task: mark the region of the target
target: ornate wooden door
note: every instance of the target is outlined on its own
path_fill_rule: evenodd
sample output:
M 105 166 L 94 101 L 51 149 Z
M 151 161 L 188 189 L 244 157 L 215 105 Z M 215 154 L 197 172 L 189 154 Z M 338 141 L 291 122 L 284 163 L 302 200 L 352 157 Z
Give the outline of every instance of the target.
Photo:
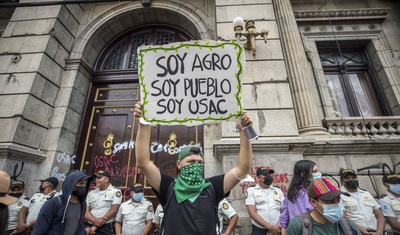
M 163 44 L 176 41 L 184 41 L 192 38 L 188 35 L 176 29 L 163 27 L 148 27 L 129 32 L 113 42 L 103 53 L 100 57 L 93 80 L 82 125 L 77 154 L 76 169 L 85 169 L 89 175 L 101 170 L 108 170 L 112 176 L 111 181 L 113 185 L 121 188 L 126 200 L 129 196 L 129 189 L 135 183 L 139 182 L 144 185 L 146 197 L 151 198 L 154 203 L 155 197 L 143 174 L 136 167 L 135 149 L 136 125 L 133 115 L 134 106 L 140 99 L 140 93 L 137 75 L 137 62 L 136 51 L 137 47 L 143 44 Z M 203 147 L 203 126 L 194 127 L 176 126 L 156 126 L 151 128 L 150 146 L 151 160 L 165 173 L 175 177 L 175 164 L 179 147 L 190 144 Z
M 139 88 L 138 84 L 132 83 L 133 84 L 99 85 L 92 88 L 93 95 L 91 105 L 87 109 L 88 117 L 85 123 L 83 132 L 86 133 L 81 139 L 78 152 L 79 160 L 79 169 L 84 170 L 89 174 L 95 173 L 99 170 L 105 170 L 109 171 L 112 177 L 111 181 L 113 185 L 121 188 L 124 192 L 124 196 L 129 197 L 129 187 L 137 182 L 144 184 L 147 196 L 154 196 L 148 184 L 140 170 L 136 168 L 135 145 L 137 126 L 133 116 L 134 105 L 139 99 Z M 203 130 L 202 126 L 197 127 L 173 126 L 153 126 L 151 130 L 150 144 L 151 160 L 159 167 L 161 171 L 175 177 L 175 163 L 177 159 L 178 151 L 179 147 L 186 145 L 197 145 L 202 147 L 202 142 Z

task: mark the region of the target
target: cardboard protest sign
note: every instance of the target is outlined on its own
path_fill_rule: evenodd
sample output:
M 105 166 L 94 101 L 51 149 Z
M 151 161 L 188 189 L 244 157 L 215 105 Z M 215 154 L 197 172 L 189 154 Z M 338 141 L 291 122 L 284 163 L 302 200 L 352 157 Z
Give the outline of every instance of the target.
M 211 121 L 226 120 L 239 117 L 242 111 L 242 75 L 244 68 L 244 54 L 243 47 L 235 42 L 198 41 L 172 43 L 160 46 L 142 46 L 138 48 L 138 63 L 142 105 L 142 114 L 141 123 L 155 123 L 163 125 L 183 124 L 189 126 L 201 124 Z

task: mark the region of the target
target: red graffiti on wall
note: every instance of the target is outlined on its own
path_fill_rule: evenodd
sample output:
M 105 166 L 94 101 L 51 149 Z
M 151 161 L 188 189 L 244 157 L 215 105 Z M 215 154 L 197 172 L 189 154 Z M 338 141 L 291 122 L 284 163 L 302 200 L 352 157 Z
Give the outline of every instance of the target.
M 94 158 L 94 164 L 96 173 L 99 170 L 104 170 L 109 172 L 111 176 L 127 178 L 125 177 L 134 177 L 136 174 L 136 166 L 120 166 L 119 161 L 119 159 L 114 155 L 116 154 L 112 154 L 112 155 L 108 157 L 106 156 L 102 156 L 96 155 Z
M 120 185 L 120 187 L 119 187 L 125 200 L 125 201 L 130 199 L 131 197 L 130 193 L 131 189 L 128 185 L 128 187 L 123 186 L 125 185 Z
M 112 154 L 112 155 L 108 157 L 106 156 L 100 156 L 96 155 L 94 158 L 94 164 L 96 169 L 99 169 L 107 167 L 111 165 L 111 164 L 115 164 L 119 162 L 119 160 L 118 159 L 114 159 L 115 155 L 116 154 Z
M 282 190 L 282 192 L 286 194 L 289 181 L 288 174 L 289 173 L 279 173 L 275 172 L 272 176 L 273 180 L 273 184 L 272 185 Z M 257 175 L 256 177 L 256 172 L 259 167 L 251 167 L 249 174 L 251 176 L 252 176 L 255 181 L 255 182 L 252 183 L 248 182 L 240 183 L 239 185 L 243 194 L 246 192 L 247 188 L 251 187 L 257 184 L 258 182 Z

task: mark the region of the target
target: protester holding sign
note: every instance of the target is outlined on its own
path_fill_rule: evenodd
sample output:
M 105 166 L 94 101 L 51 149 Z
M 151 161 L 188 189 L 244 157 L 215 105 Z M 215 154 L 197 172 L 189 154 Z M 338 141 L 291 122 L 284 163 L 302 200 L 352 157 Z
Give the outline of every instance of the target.
M 164 216 L 162 226 L 164 235 L 177 235 L 192 234 L 190 235 L 216 234 L 216 223 L 219 223 L 218 216 L 216 212 L 216 208 L 220 202 L 241 179 L 245 178 L 250 169 L 252 156 L 252 151 L 249 139 L 243 130 L 243 126 L 252 124 L 252 119 L 243 110 L 242 119 L 242 123 L 237 123 L 240 133 L 240 149 L 238 161 L 236 167 L 224 174 L 212 177 L 208 179 L 203 179 L 204 169 L 204 164 L 203 153 L 198 147 L 188 146 L 181 149 L 176 164 L 178 175 L 177 180 L 161 172 L 150 160 L 150 153 L 149 149 L 150 141 L 150 125 L 145 125 L 138 122 L 138 131 L 136 141 L 136 152 L 137 165 L 145 175 L 156 193 L 157 197 L 164 208 Z M 142 106 L 140 102 L 135 105 L 135 117 L 138 121 L 142 116 Z
M 235 42 L 199 41 L 173 43 L 160 46 L 143 46 L 138 48 L 138 72 L 141 89 L 142 111 L 142 121 L 159 124 L 172 124 L 199 125 L 205 122 L 226 120 L 239 117 L 242 112 L 242 77 L 245 63 L 243 47 Z

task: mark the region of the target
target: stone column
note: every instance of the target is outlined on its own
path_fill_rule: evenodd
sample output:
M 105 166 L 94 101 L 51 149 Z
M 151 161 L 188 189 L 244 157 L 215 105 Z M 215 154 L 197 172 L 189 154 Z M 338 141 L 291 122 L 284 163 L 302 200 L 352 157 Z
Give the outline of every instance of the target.
M 312 80 L 313 74 L 308 69 L 308 64 L 300 35 L 294 15 L 290 0 L 274 0 L 273 3 L 275 11 L 277 23 L 280 33 L 282 43 L 282 47 L 286 62 L 287 69 L 290 87 L 291 87 L 296 116 L 300 134 L 307 134 L 311 135 L 320 134 L 327 134 L 326 129 L 322 127 L 322 123 L 318 107 L 316 95 L 312 88 Z

